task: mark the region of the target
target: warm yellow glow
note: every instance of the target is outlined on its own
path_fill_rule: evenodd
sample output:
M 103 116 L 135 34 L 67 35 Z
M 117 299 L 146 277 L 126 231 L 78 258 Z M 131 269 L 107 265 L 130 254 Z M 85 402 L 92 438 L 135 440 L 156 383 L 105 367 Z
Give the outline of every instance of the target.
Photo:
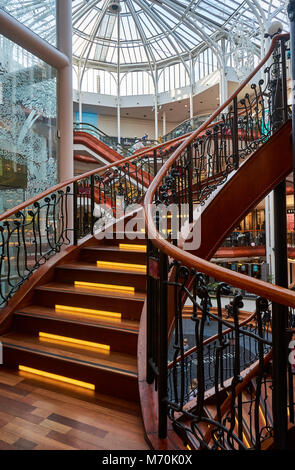
M 112 269 L 119 269 L 128 270 L 139 271 L 145 273 L 146 273 L 146 269 L 147 269 L 145 265 L 126 263 L 117 262 L 103 261 L 97 261 L 97 267 L 99 268 Z
M 55 305 L 55 310 L 56 312 L 65 313 L 69 313 L 86 314 L 104 317 L 108 317 L 121 320 L 122 314 L 120 313 L 105 311 L 98 310 L 85 308 L 66 306 L 60 305 Z
M 246 447 L 250 448 L 251 447 L 249 441 L 248 441 L 244 432 L 242 432 L 243 440 L 246 446 Z M 238 426 L 238 420 L 236 416 L 235 418 L 236 426 Z
M 264 426 L 268 425 L 267 424 L 266 421 L 265 416 L 261 408 L 261 406 L 259 406 L 259 412 L 263 422 L 264 422 Z
M 51 379 L 70 384 L 89 389 L 90 390 L 95 390 L 95 385 L 84 382 L 74 379 L 54 374 L 44 371 L 39 370 L 24 366 L 20 365 L 19 366 L 19 370 L 23 372 L 27 372 L 32 374 Z
M 147 251 L 147 247 L 145 245 L 127 244 L 119 244 L 119 248 L 123 250 L 133 250 L 138 251 L 145 252 Z
M 106 351 L 110 352 L 110 346 L 108 345 L 101 344 L 83 340 L 67 337 L 52 334 L 43 332 L 39 332 L 39 338 L 42 339 L 47 339 L 56 341 L 60 341 L 77 345 L 86 346 L 87 346 L 100 349 Z
M 190 450 L 192 450 L 190 446 L 188 445 L 187 444 L 187 449 Z
M 105 290 L 117 291 L 121 292 L 134 293 L 135 289 L 134 287 L 126 286 L 113 285 L 98 283 L 85 282 L 79 281 L 75 281 L 74 283 L 75 287 L 83 287 L 96 289 Z

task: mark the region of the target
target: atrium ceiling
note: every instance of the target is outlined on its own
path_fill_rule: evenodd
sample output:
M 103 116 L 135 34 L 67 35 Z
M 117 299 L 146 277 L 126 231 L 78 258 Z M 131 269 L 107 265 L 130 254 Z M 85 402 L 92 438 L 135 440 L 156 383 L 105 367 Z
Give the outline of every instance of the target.
M 189 59 L 190 55 L 195 55 L 209 46 L 213 49 L 217 56 L 220 52 L 218 44 L 222 38 L 226 39 L 235 31 L 250 38 L 258 49 L 263 34 L 274 19 L 282 21 L 284 29 L 288 29 L 285 0 L 73 0 L 73 49 L 74 61 L 82 67 L 100 68 L 104 66 L 115 69 L 119 64 L 121 69 L 149 69 Z M 55 28 L 54 23 L 54 0 L 0 0 L 0 6 L 49 42 L 54 43 Z M 110 3 L 119 4 L 118 13 L 114 13 L 110 8 Z

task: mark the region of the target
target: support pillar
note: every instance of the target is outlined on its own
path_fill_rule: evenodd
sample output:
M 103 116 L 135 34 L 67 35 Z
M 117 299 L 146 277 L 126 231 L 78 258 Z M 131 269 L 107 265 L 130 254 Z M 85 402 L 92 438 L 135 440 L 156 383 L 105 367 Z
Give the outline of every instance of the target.
M 192 57 L 190 55 L 190 98 L 189 96 L 190 104 L 190 120 L 192 128 L 193 128 L 194 106 L 193 100 L 194 88 L 195 79 L 194 72 L 194 66 Z
M 59 148 L 59 180 L 62 182 L 73 177 L 74 170 L 73 165 L 73 96 L 72 73 L 72 2 L 69 0 L 60 0 L 56 2 L 57 18 L 57 46 L 60 51 L 67 56 L 69 60 L 69 64 L 60 69 L 58 73 L 58 126 Z
M 155 70 L 155 87 L 154 106 L 154 112 L 155 130 L 155 140 L 158 140 L 159 136 L 159 132 L 158 115 L 158 73 L 156 68 Z
M 166 118 L 167 120 L 166 111 L 164 111 L 163 114 L 163 125 L 162 136 L 165 136 L 167 133 L 167 123 Z
M 266 250 L 266 261 L 269 266 L 269 280 L 273 283 L 275 279 L 275 262 L 274 239 L 274 210 L 273 206 L 274 202 L 273 191 L 265 198 L 265 228 Z
M 219 93 L 219 97 L 220 105 L 222 105 L 228 98 L 228 83 L 225 70 L 225 69 L 224 65 L 220 71 L 220 76 Z
M 117 20 L 117 24 L 118 42 L 117 46 L 118 50 L 117 65 L 117 133 L 118 151 L 120 150 L 121 144 L 121 117 L 120 113 L 121 101 L 121 92 L 120 71 L 120 10 L 118 13 Z

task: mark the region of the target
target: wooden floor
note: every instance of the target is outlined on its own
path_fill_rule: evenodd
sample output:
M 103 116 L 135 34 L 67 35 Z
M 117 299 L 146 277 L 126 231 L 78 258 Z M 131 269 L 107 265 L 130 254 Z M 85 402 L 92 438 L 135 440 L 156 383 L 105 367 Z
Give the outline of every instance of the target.
M 4 369 L 0 367 L 0 450 L 111 450 L 149 450 L 143 435 L 143 429 L 139 406 L 133 403 L 98 394 L 88 390 L 80 389 L 74 386 L 65 384 L 57 384 L 49 379 L 36 379 L 31 375 Z

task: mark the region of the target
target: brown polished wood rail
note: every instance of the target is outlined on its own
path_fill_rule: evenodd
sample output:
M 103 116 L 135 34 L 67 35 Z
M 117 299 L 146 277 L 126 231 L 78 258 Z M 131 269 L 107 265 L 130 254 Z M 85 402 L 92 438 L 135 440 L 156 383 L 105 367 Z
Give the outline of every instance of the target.
M 252 292 L 259 296 L 266 297 L 270 300 L 288 306 L 295 307 L 295 293 L 287 289 L 226 269 L 186 252 L 180 248 L 174 246 L 163 238 L 157 230 L 153 220 L 152 209 L 154 196 L 163 179 L 172 166 L 182 153 L 193 141 L 212 125 L 212 121 L 229 106 L 232 102 L 266 63 L 274 50 L 279 39 L 289 39 L 289 33 L 284 33 L 274 37 L 268 52 L 251 74 L 247 77 L 230 97 L 195 131 L 191 133 L 164 164 L 153 180 L 145 196 L 144 205 L 144 210 L 146 227 L 149 239 L 153 240 L 154 245 L 170 257 L 179 261 L 186 266 L 202 272 L 214 278 L 219 279 L 240 289 Z

